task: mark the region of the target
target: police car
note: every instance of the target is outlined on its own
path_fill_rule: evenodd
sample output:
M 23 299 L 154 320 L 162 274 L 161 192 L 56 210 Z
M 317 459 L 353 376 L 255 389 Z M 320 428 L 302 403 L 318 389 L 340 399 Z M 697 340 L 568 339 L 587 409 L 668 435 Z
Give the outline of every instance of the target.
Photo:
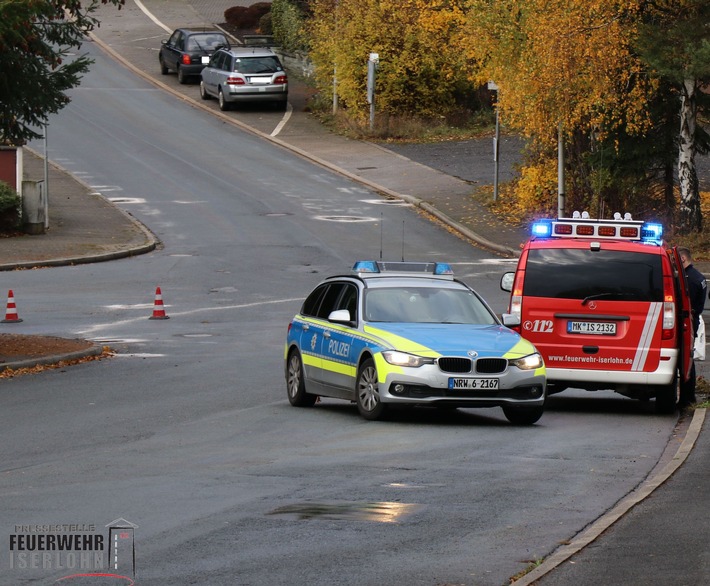
M 633 220 L 630 215 L 616 214 L 614 219 L 591 219 L 588 214 L 576 212 L 573 217 L 539 221 L 532 225 L 532 237 L 524 246 L 515 272 L 503 276 L 500 286 L 511 294 L 508 310 L 502 321 L 533 343 L 543 355 L 547 367 L 548 393 L 553 394 L 569 388 L 596 390 L 609 389 L 628 397 L 644 400 L 655 398 L 657 411 L 664 413 L 674 411 L 679 398 L 680 385 L 688 379 L 692 365 L 693 335 L 685 276 L 677 250 L 664 245 L 662 225 Z
M 358 261 L 350 274 L 330 277 L 318 285 L 306 299 L 300 311 L 289 324 L 284 355 L 288 399 L 293 406 L 314 406 L 319 396 L 339 398 L 356 402 L 360 415 L 369 420 L 381 418 L 388 408 L 397 405 L 419 405 L 461 407 L 501 407 L 510 422 L 523 425 L 533 424 L 542 416 L 546 393 L 545 363 L 532 344 L 503 325 L 481 297 L 465 284 L 454 277 L 450 266 L 444 263 L 421 262 Z

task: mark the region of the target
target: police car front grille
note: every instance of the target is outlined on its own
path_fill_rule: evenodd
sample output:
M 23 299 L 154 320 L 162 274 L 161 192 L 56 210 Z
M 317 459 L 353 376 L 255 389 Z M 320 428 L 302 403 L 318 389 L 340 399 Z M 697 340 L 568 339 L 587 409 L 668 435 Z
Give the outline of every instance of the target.
M 469 358 L 455 357 L 440 357 L 438 360 L 439 367 L 441 371 L 451 373 L 469 373 L 472 369 L 472 362 Z
M 501 358 L 481 358 L 476 361 L 475 369 L 477 373 L 486 374 L 491 374 L 502 373 L 508 367 L 508 360 Z

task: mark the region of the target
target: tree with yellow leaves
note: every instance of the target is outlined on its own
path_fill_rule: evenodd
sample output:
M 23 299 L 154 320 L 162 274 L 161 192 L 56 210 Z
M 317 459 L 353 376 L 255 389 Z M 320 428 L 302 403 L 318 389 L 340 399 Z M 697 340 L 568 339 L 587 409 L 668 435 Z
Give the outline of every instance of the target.
M 468 77 L 469 71 L 462 48 L 461 30 L 464 23 L 463 1 L 449 0 L 316 0 L 312 3 L 313 17 L 310 21 L 310 56 L 316 68 L 316 78 L 319 88 L 326 94 L 332 90 L 334 71 L 336 75 L 336 89 L 340 102 L 353 117 L 365 117 L 368 111 L 366 91 L 368 55 L 373 52 L 379 55 L 376 96 L 378 112 L 389 114 L 411 114 L 426 117 L 441 115 L 455 105 L 457 95 L 470 88 Z
M 589 0 L 571 3 L 565 0 L 470 0 L 468 4 L 468 20 L 469 56 L 479 64 L 476 74 L 478 81 L 493 79 L 499 87 L 497 106 L 508 126 L 533 139 L 540 159 L 532 165 L 556 166 L 556 144 L 560 128 L 575 165 L 569 168 L 571 188 L 568 192 L 570 205 L 588 208 L 598 205 L 593 199 L 592 187 L 579 166 L 583 153 L 591 147 L 592 140 L 599 140 L 622 129 L 629 134 L 642 133 L 651 127 L 646 105 L 655 88 L 654 82 L 646 75 L 643 65 L 631 49 L 640 2 L 633 0 Z M 551 173 L 533 172 L 528 168 L 523 176 L 554 177 Z M 553 186 L 536 186 L 537 192 L 547 198 Z M 539 209 L 552 210 L 554 201 L 539 201 Z M 529 202 L 530 194 L 523 194 L 521 198 Z M 533 186 L 531 181 L 524 181 L 521 186 Z
M 710 82 L 710 41 L 707 28 L 710 17 L 710 3 L 706 0 L 587 0 L 571 3 L 564 0 L 470 0 L 467 5 L 468 37 L 472 39 L 469 55 L 479 63 L 478 80 L 494 79 L 500 88 L 498 105 L 508 125 L 533 139 L 538 157 L 524 168 L 517 190 L 517 200 L 547 211 L 553 208 L 551 195 L 557 130 L 562 127 L 568 152 L 568 200 L 573 206 L 599 212 L 604 204 L 630 206 L 643 213 L 660 213 L 665 204 L 667 218 L 675 208 L 673 186 L 677 178 L 680 193 L 679 228 L 682 233 L 701 229 L 702 221 L 694 154 L 710 149 L 710 138 L 695 118 L 709 100 L 699 89 Z M 529 179 L 545 177 L 544 185 Z M 663 190 L 663 197 L 649 197 Z M 530 167 L 546 167 L 545 172 Z
M 653 73 L 670 86 L 677 97 L 677 104 L 679 132 L 677 136 L 677 173 L 680 195 L 680 227 L 683 232 L 702 231 L 702 217 L 700 205 L 699 186 L 695 161 L 696 152 L 707 152 L 710 148 L 710 135 L 698 122 L 699 113 L 710 111 L 710 98 L 701 89 L 710 83 L 710 4 L 707 0 L 659 0 L 646 4 L 636 45 L 644 61 L 652 67 Z

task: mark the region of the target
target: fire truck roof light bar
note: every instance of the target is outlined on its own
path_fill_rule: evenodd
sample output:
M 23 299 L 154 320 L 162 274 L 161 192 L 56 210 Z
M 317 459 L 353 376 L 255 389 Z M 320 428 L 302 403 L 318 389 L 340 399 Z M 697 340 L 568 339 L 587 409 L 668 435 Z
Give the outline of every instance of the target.
M 601 219 L 590 219 L 588 212 L 574 212 L 573 218 L 562 218 L 555 220 L 545 219 L 534 222 L 531 227 L 531 235 L 537 238 L 587 238 L 638 241 L 646 243 L 661 243 L 663 234 L 663 228 L 661 224 L 638 221 L 633 221 L 628 213 L 622 217 L 620 213 L 615 213 L 615 220 Z

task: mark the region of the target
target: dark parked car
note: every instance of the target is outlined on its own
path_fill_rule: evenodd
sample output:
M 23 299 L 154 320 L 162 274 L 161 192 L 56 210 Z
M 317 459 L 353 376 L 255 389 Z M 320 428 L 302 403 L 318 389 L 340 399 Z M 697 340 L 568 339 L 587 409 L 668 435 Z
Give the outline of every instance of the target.
M 163 41 L 159 52 L 159 61 L 162 75 L 166 75 L 171 69 L 177 73 L 179 83 L 183 84 L 187 82 L 189 78 L 198 76 L 209 61 L 210 57 L 218 48 L 231 46 L 223 31 L 211 29 L 191 29 L 181 28 L 175 30 L 169 39 Z

